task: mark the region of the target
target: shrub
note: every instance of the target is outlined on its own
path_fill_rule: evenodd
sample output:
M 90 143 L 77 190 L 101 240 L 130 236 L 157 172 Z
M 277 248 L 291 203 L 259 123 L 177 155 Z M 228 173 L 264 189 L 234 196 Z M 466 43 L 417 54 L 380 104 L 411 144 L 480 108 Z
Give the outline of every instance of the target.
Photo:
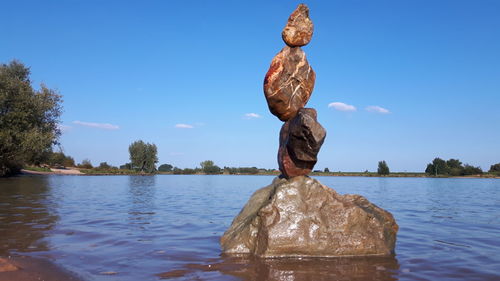
M 119 168 L 125 170 L 131 170 L 132 168 L 132 167 L 131 163 L 127 163 L 125 164 L 120 166 Z
M 466 163 L 463 169 L 462 175 L 476 175 L 484 173 L 480 167 L 475 167 L 471 165 L 467 164 Z
M 113 168 L 108 164 L 106 163 L 108 162 L 101 162 L 99 166 L 96 168 L 103 170 L 107 170 Z
M 80 168 L 88 169 L 92 169 L 93 167 L 89 159 L 85 159 L 77 166 Z
M 158 167 L 158 171 L 163 172 L 171 172 L 173 170 L 173 166 L 169 164 L 163 164 Z
M 490 173 L 493 173 L 500 176 L 500 163 L 496 163 L 498 164 L 491 165 L 490 169 L 489 170 Z

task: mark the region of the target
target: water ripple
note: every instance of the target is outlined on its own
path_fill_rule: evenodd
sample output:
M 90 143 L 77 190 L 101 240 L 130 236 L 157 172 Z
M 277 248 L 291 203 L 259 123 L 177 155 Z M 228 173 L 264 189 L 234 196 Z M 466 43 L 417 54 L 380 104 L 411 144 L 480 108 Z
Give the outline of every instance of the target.
M 174 176 L 48 177 L 22 177 L 0 180 L 0 255 L 19 253 L 50 258 L 90 280 L 157 280 L 161 278 L 178 280 L 500 280 L 500 262 L 500 180 L 401 178 L 381 178 L 318 177 L 321 182 L 343 194 L 352 193 L 362 194 L 377 205 L 393 213 L 400 227 L 396 248 L 396 256 L 387 258 L 297 259 L 260 260 L 249 257 L 232 257 L 220 256 L 219 239 L 255 189 L 268 185 L 274 178 L 263 176 Z

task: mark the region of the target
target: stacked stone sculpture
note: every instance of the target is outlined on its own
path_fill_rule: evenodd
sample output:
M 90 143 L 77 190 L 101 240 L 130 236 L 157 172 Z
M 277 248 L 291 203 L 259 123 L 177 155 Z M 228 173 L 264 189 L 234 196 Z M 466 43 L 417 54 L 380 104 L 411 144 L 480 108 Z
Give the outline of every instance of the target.
M 278 164 L 283 176 L 289 178 L 310 174 L 317 161 L 317 155 L 326 136 L 326 130 L 318 123 L 316 110 L 309 108 L 304 108 L 312 93 L 315 81 L 315 73 L 309 64 L 301 47 L 309 43 L 313 34 L 313 24 L 309 17 L 309 8 L 301 3 L 290 16 L 282 33 L 282 37 L 286 45 L 273 59 L 264 80 L 264 92 L 270 111 L 284 123 L 280 132 L 280 146 L 278 152 Z
M 301 47 L 309 43 L 313 33 L 313 26 L 307 6 L 300 4 L 290 17 L 281 35 L 286 45 L 274 58 L 264 80 L 264 91 L 270 111 L 284 123 L 281 128 L 278 155 L 278 162 L 282 177 L 277 177 L 271 184 L 256 191 L 233 221 L 220 240 L 223 253 L 241 255 L 247 254 L 265 258 L 272 257 L 329 257 L 346 256 L 393 255 L 398 227 L 391 213 L 371 203 L 365 198 L 359 195 L 341 195 L 318 181 L 307 176 L 317 162 L 317 156 L 326 136 L 324 128 L 318 123 L 316 110 L 305 107 L 313 91 L 315 80 L 315 74 L 308 62 Z

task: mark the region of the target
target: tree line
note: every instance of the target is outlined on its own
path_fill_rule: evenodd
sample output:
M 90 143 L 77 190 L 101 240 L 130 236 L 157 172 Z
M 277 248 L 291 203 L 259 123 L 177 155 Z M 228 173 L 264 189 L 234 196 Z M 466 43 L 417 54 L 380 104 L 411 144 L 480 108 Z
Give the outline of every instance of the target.
M 480 167 L 473 166 L 468 164 L 464 164 L 458 159 L 454 159 L 444 160 L 440 158 L 435 158 L 432 162 L 428 164 L 425 170 L 425 174 L 436 176 L 459 176 L 480 175 L 484 173 Z M 500 174 L 500 163 L 491 165 L 489 172 L 496 174 Z
M 221 168 L 214 163 L 212 160 L 207 160 L 200 163 L 200 167 L 190 168 L 186 168 L 182 169 L 168 164 L 163 164 L 159 166 L 158 171 L 161 172 L 170 172 L 174 174 L 228 174 L 232 175 L 245 174 L 272 173 L 276 171 L 273 169 L 265 169 L 254 167 L 226 167 Z
M 125 171 L 151 174 L 159 172 L 162 173 L 169 173 L 181 175 L 192 174 L 256 174 L 264 172 L 270 172 L 274 170 L 260 169 L 256 167 L 227 167 L 221 168 L 215 164 L 212 160 L 207 160 L 200 163 L 200 167 L 182 169 L 169 164 L 162 164 L 157 169 L 156 164 L 158 163 L 157 150 L 157 146 L 151 143 L 147 143 L 141 140 L 132 142 L 129 147 L 129 156 L 130 162 L 124 164 L 119 167 L 109 165 L 105 162 L 94 168 L 88 159 L 86 159 L 76 166 L 83 169 L 92 169 L 96 172 L 113 173 L 118 173 L 120 170 Z
M 102 162 L 95 168 L 87 158 L 77 165 L 73 158 L 64 154 L 60 147 L 58 152 L 53 149 L 59 145 L 58 140 L 61 134 L 59 124 L 62 111 L 62 97 L 54 90 L 48 88 L 42 84 L 38 90 L 33 88 L 30 78 L 30 69 L 20 62 L 13 59 L 9 64 L 0 64 L 0 176 L 7 176 L 19 172 L 22 167 L 27 165 L 61 167 L 77 167 L 88 170 L 92 169 L 100 171 L 104 170 L 108 171 L 123 170 L 143 173 L 168 172 L 175 174 L 194 174 L 198 173 L 211 174 L 243 174 L 274 173 L 275 169 L 260 169 L 256 167 L 218 167 L 212 160 L 207 160 L 200 163 L 200 167 L 180 169 L 169 164 L 163 164 L 156 168 L 158 161 L 156 145 L 139 140 L 132 143 L 129 147 L 130 162 L 118 167 L 110 165 L 106 162 Z M 464 164 L 458 159 L 444 160 L 440 158 L 436 158 L 425 167 L 425 173 L 431 176 L 456 176 L 479 175 L 484 173 L 480 167 Z M 379 161 L 377 171 L 378 175 L 390 175 L 390 170 L 386 161 Z M 492 164 L 488 172 L 500 176 L 500 163 Z M 330 173 L 329 169 L 325 168 L 323 173 Z
M 469 164 L 464 164 L 458 159 L 454 159 L 444 160 L 438 157 L 428 164 L 425 169 L 425 173 L 430 176 L 462 176 L 481 175 L 485 172 L 478 166 L 473 166 Z M 378 166 L 377 173 L 380 175 L 389 175 L 390 171 L 386 161 L 379 161 Z M 500 176 L 500 163 L 490 165 L 488 172 L 495 175 Z

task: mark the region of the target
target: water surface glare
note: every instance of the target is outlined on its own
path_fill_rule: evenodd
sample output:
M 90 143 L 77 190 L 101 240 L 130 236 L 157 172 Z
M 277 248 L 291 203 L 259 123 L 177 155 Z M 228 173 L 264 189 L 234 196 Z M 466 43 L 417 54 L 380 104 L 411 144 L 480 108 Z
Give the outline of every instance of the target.
M 395 257 L 383 258 L 293 259 L 261 259 L 226 257 L 220 255 L 219 238 L 255 190 L 272 182 L 272 176 L 212 176 L 161 175 L 157 176 L 28 176 L 0 179 L 0 256 L 23 255 L 48 258 L 88 280 L 157 280 L 161 278 L 172 280 L 500 280 L 500 179 L 371 178 L 365 177 L 315 177 L 322 182 L 342 194 L 351 193 L 361 194 L 377 205 L 391 212 L 399 225 Z

